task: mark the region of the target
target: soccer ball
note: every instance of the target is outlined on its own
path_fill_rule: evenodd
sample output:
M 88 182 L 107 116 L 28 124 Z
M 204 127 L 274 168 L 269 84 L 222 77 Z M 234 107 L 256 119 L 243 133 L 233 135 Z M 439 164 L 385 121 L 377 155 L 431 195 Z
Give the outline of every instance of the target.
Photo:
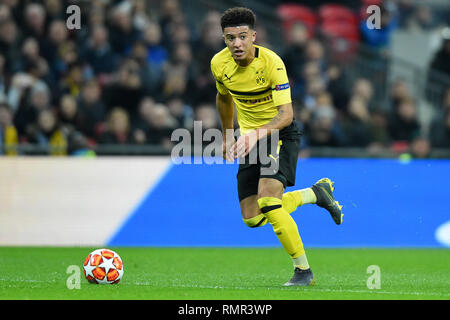
M 90 253 L 85 260 L 83 266 L 84 270 L 84 274 L 86 278 L 90 283 L 101 284 L 115 284 L 119 282 L 122 277 L 124 272 L 124 268 L 123 263 L 119 255 L 115 252 L 111 250 L 107 249 L 97 249 Z

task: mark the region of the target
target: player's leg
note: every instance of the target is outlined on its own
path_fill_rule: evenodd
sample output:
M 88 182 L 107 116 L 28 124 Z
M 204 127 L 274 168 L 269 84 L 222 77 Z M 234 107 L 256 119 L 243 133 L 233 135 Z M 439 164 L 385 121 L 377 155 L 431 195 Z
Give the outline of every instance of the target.
M 328 178 L 322 178 L 313 185 L 311 189 L 313 190 L 315 194 L 317 199 L 316 204 L 321 207 L 326 209 L 330 214 L 336 224 L 339 225 L 343 222 L 343 218 L 342 207 L 339 202 L 335 200 L 333 193 L 334 189 L 333 182 Z
M 328 178 L 322 178 L 314 184 L 311 188 L 307 188 L 293 191 L 283 194 L 283 207 L 289 212 L 293 212 L 300 206 L 307 204 L 316 204 L 321 207 L 326 209 L 331 215 L 336 224 L 340 225 L 343 221 L 342 206 L 335 199 L 333 193 L 334 189 L 333 182 Z
M 238 195 L 240 203 L 241 212 L 244 223 L 251 228 L 260 227 L 266 224 L 267 220 L 261 212 L 257 202 L 258 184 L 259 182 L 260 168 L 258 164 L 248 165 L 250 164 L 240 164 L 237 176 L 238 188 Z
M 305 189 L 290 191 L 292 192 L 285 192 L 282 197 L 283 206 L 288 213 L 292 213 L 300 206 L 307 204 L 311 204 L 316 203 L 316 196 L 312 189 L 313 188 L 305 188 Z
M 240 201 L 241 212 L 244 223 L 248 226 L 252 228 L 261 227 L 267 224 L 267 219 L 261 211 L 258 204 L 257 200 L 258 198 L 256 194 L 247 197 Z M 299 205 L 297 204 L 302 198 L 299 201 L 299 196 L 296 194 L 297 190 L 292 192 L 287 192 L 282 195 L 282 206 L 289 214 L 295 211 Z
M 244 222 L 248 227 L 253 228 L 264 226 L 268 222 L 266 217 L 262 214 L 257 202 L 257 195 L 255 194 L 247 197 L 240 201 L 240 205 L 242 217 Z
M 343 219 L 342 206 L 335 199 L 333 193 L 334 189 L 333 184 L 329 178 L 322 178 L 314 184 L 311 188 L 307 188 L 288 192 L 283 195 L 283 207 L 290 213 L 296 210 L 298 206 L 309 204 L 316 204 L 321 207 L 326 209 L 331 215 L 336 224 L 341 224 Z M 294 123 L 280 132 L 280 139 L 283 139 L 281 147 L 279 150 L 279 164 L 280 170 L 286 179 L 286 185 L 291 186 L 295 185 L 296 168 L 298 157 L 300 139 L 298 135 L 298 129 Z
M 282 197 L 284 190 L 284 186 L 282 182 L 277 179 L 269 178 L 261 178 L 259 182 L 258 195 L 258 204 L 262 212 L 272 226 L 274 231 L 280 242 L 286 251 L 292 257 L 295 273 L 294 278 L 285 285 L 314 285 L 313 275 L 310 269 L 302 241 L 298 229 L 297 225 L 294 220 L 282 206 Z
M 243 221 L 251 228 L 264 226 L 267 222 L 258 205 L 256 195 L 252 195 L 240 201 L 240 204 Z M 300 206 L 304 204 L 305 197 L 301 195 L 300 190 L 296 190 L 291 192 L 287 192 L 282 195 L 282 205 L 285 210 L 290 214 L 296 210 Z M 311 188 L 307 188 L 312 192 L 315 200 L 315 196 Z
M 289 211 L 294 211 L 300 202 L 306 200 L 301 198 L 302 194 L 298 192 L 287 193 L 283 193 L 286 187 L 295 185 L 296 171 L 300 141 L 300 137 L 298 129 L 294 121 L 291 125 L 280 131 L 278 147 L 277 150 L 269 150 L 269 158 L 274 160 L 269 163 L 261 165 L 260 185 L 258 191 L 258 203 L 262 211 L 266 216 L 269 222 L 273 227 L 276 234 L 285 249 L 292 256 L 294 267 L 294 275 L 290 281 L 284 285 L 293 285 L 302 286 L 315 284 L 312 272 L 309 266 L 305 251 L 299 234 L 297 225 L 289 214 Z

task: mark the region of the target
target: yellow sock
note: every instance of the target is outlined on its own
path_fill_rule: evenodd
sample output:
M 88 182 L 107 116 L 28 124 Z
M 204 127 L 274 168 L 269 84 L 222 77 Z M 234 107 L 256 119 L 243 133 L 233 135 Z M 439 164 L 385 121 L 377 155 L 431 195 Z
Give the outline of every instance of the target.
M 300 193 L 301 201 L 300 206 L 306 204 L 312 204 L 316 203 L 317 199 L 315 194 L 313 190 L 310 188 L 305 188 L 297 191 Z
M 306 257 L 306 254 L 304 254 L 296 258 L 293 258 L 294 269 L 295 268 L 299 268 L 303 270 L 310 269 L 308 261 Z
M 308 189 L 296 190 L 291 192 L 287 192 L 282 195 L 282 206 L 289 214 L 293 212 L 300 206 L 304 204 L 312 203 L 316 203 L 316 198 L 314 193 L 311 188 L 306 188 Z M 264 226 L 268 221 L 262 213 L 250 219 L 243 219 L 244 223 L 248 226 L 252 228 Z
M 262 214 L 260 214 L 256 216 L 248 219 L 243 219 L 244 223 L 248 226 L 252 228 L 259 227 L 263 226 L 268 222 L 266 217 Z
M 294 212 L 297 208 L 299 206 L 306 204 L 316 203 L 317 199 L 312 189 L 307 187 L 306 189 L 296 190 L 291 192 L 287 192 L 283 194 L 282 199 L 282 205 L 285 210 L 289 213 Z
M 295 211 L 300 204 L 302 199 L 301 198 L 301 194 L 297 191 L 293 191 L 291 192 L 287 192 L 282 195 L 282 205 L 285 210 L 289 213 L 291 213 Z
M 259 199 L 258 200 L 258 204 L 268 221 L 272 226 L 275 233 L 286 251 L 293 259 L 305 254 L 304 248 L 300 237 L 296 223 L 286 210 L 282 207 L 282 200 L 274 197 L 264 197 Z

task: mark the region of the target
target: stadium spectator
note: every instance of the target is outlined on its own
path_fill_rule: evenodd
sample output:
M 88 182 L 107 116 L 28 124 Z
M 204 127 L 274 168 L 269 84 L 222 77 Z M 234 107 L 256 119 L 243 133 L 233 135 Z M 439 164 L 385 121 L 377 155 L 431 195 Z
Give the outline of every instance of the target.
M 440 148 L 450 148 L 450 109 L 448 109 L 446 113 L 443 117 L 438 118 L 433 121 L 430 131 L 430 136 L 431 142 L 433 147 Z
M 139 137 L 138 139 L 133 135 L 132 130 L 130 123 L 129 115 L 125 109 L 121 107 L 114 107 L 108 115 L 107 123 L 104 129 L 105 129 L 100 136 L 99 141 L 100 144 L 134 144 L 140 142 Z
M 20 58 L 17 65 L 18 65 L 17 69 L 23 71 L 27 70 L 29 65 L 33 64 L 34 63 L 39 63 L 40 60 L 44 59 L 44 58 L 40 56 L 40 49 L 39 44 L 35 38 L 29 37 L 24 40 L 21 49 L 21 53 Z
M 371 143 L 369 148 L 374 151 L 378 151 L 383 149 L 387 147 L 391 141 L 390 135 L 388 129 L 388 118 L 387 113 L 378 108 L 371 113 L 370 118 Z
M 416 137 L 420 135 L 420 123 L 419 125 L 415 102 L 411 99 L 403 99 L 398 106 L 394 111 L 389 122 L 389 129 L 391 137 L 395 141 L 401 141 L 410 142 Z
M 346 119 L 343 122 L 343 130 L 345 134 L 346 140 L 346 145 L 353 147 L 365 147 L 369 145 L 372 141 L 371 137 L 370 124 L 370 115 L 367 104 L 363 97 L 359 96 L 355 96 L 350 100 L 347 112 L 348 114 Z
M 52 110 L 48 109 L 44 109 L 39 111 L 36 122 L 32 123 L 28 128 L 27 133 L 27 142 L 37 144 L 45 149 L 49 148 L 49 154 L 54 155 L 67 155 L 68 143 L 67 137 L 60 126 L 56 117 Z
M 188 88 L 193 86 L 197 73 L 196 66 L 192 64 L 192 52 L 190 46 L 186 43 L 178 43 L 175 47 L 171 58 L 165 69 L 165 76 L 162 93 L 162 98 L 165 99 L 173 95 L 181 95 L 185 100 L 190 102 L 191 97 L 188 93 Z
M 82 120 L 80 127 L 81 132 L 87 137 L 94 140 L 96 139 L 101 129 L 101 125 L 102 125 L 106 117 L 106 113 L 105 106 L 101 98 L 102 93 L 101 88 L 97 80 L 94 78 L 84 83 L 81 94 L 78 101 L 80 116 Z
M 196 71 L 196 76 L 191 80 L 195 90 L 192 90 L 191 102 L 194 106 L 203 103 L 210 103 L 211 101 L 215 101 L 216 89 L 216 84 L 210 69 L 210 59 L 225 46 L 222 37 L 222 32 L 220 24 L 220 13 L 216 11 L 209 11 L 206 16 L 201 28 L 200 37 L 196 42 L 195 40 L 192 46 L 195 50 L 195 54 L 193 57 L 193 63 L 195 63 Z
M 197 121 L 201 121 L 202 125 L 202 130 L 204 131 L 208 129 L 214 128 L 217 129 L 220 127 L 220 123 L 218 117 L 217 118 L 217 113 L 214 105 L 210 104 L 202 104 L 197 107 L 195 111 L 195 120 Z
M 5 60 L 4 56 L 0 54 L 0 102 L 2 102 L 7 101 L 7 97 L 6 78 L 4 74 L 5 66 Z
M 45 40 L 46 30 L 46 10 L 42 4 L 36 3 L 28 3 L 25 8 L 24 15 L 25 19 L 25 23 L 22 27 L 22 30 L 25 36 L 29 37 L 33 37 L 37 39 L 41 47 Z
M 44 3 L 45 8 L 47 15 L 46 13 L 46 18 L 47 22 L 50 21 L 64 19 L 65 17 L 65 13 L 63 9 L 63 2 L 58 0 L 45 0 Z
M 143 0 L 134 0 L 133 14 L 132 21 L 133 24 L 136 29 L 142 32 L 150 22 L 150 14 L 149 9 L 147 6 L 147 2 L 149 1 Z
M 150 21 L 147 25 L 143 32 L 143 40 L 147 46 L 148 52 L 147 60 L 151 67 L 157 71 L 162 75 L 162 69 L 164 65 L 168 60 L 168 53 L 165 47 L 161 43 L 161 28 L 159 24 L 155 22 Z
M 48 35 L 42 42 L 40 47 L 40 51 L 45 59 L 51 64 L 51 70 L 57 70 L 58 68 L 59 50 L 61 45 L 68 39 L 68 30 L 66 26 L 65 21 L 61 20 L 53 20 L 49 26 Z
M 305 53 L 305 49 L 308 38 L 308 30 L 302 23 L 298 22 L 291 27 L 284 55 L 283 56 L 283 60 L 287 69 L 288 75 L 294 85 L 300 78 L 301 80 L 304 61 L 306 58 L 304 57 Z
M 7 18 L 6 20 L 0 20 L 0 53 L 5 57 L 6 61 L 6 65 L 9 71 L 17 71 L 19 62 L 17 59 L 20 55 L 20 39 L 16 24 L 12 19 Z
M 110 23 L 111 25 L 109 35 L 110 43 L 114 51 L 120 55 L 124 57 L 131 47 L 134 42 L 140 39 L 141 34 L 139 30 L 133 25 L 131 14 L 132 9 L 127 1 L 123 1 L 114 7 L 110 19 Z
M 11 155 L 18 155 L 17 148 L 19 141 L 18 133 L 13 123 L 13 115 L 11 110 L 8 105 L 4 103 L 0 103 L 0 154 Z
M 177 123 L 177 127 L 183 127 L 191 130 L 193 126 L 193 112 L 191 107 L 185 103 L 182 97 L 176 95 L 171 97 L 167 101 L 167 105 L 172 116 L 176 119 Z
M 145 140 L 147 144 L 156 144 L 161 145 L 169 151 L 173 145 L 170 139 L 172 131 L 176 128 L 177 123 L 175 118 L 171 115 L 167 106 L 163 104 L 154 103 L 148 100 L 144 100 L 144 103 L 141 103 L 139 111 L 140 111 L 140 123 L 136 126 L 145 133 Z
M 255 44 L 258 45 L 259 45 L 277 52 L 277 49 L 273 48 L 270 42 L 269 36 L 267 30 L 263 25 L 260 24 L 255 27 L 256 35 L 257 33 Z
M 176 24 L 180 24 L 185 22 L 184 16 L 178 0 L 167 0 L 161 3 L 159 19 L 159 25 L 161 26 L 162 34 L 162 45 L 170 50 L 172 49 L 174 31 Z M 186 36 L 186 30 L 179 29 L 178 31 L 184 31 L 185 34 L 181 35 L 182 38 Z
M 431 145 L 429 140 L 424 137 L 420 136 L 413 140 L 410 147 L 410 151 L 413 158 L 420 159 L 428 158 L 430 156 L 431 150 Z
M 118 105 L 125 109 L 133 122 L 137 115 L 137 111 L 139 103 L 145 94 L 140 76 L 139 67 L 138 63 L 132 59 L 127 59 L 122 61 L 118 71 L 115 75 L 114 80 L 105 87 L 104 94 L 104 99 L 106 107 L 109 110 Z
M 157 96 L 161 90 L 162 85 L 161 72 L 153 67 L 149 64 L 147 59 L 148 55 L 148 48 L 145 43 L 141 41 L 136 41 L 133 46 L 130 57 L 138 64 L 139 69 L 138 73 L 141 80 L 142 86 L 142 90 L 148 95 Z
M 433 72 L 436 72 L 444 74 L 450 78 L 450 28 L 446 28 L 442 30 L 442 43 L 440 48 L 435 54 L 433 58 L 431 63 L 430 68 Z
M 392 84 L 390 88 L 389 97 L 390 103 L 389 110 L 396 110 L 402 101 L 411 97 L 411 93 L 410 88 L 407 82 L 402 79 L 398 79 Z
M 11 100 L 17 99 L 17 109 L 14 116 L 14 123 L 20 135 L 26 135 L 29 126 L 32 126 L 36 121 L 40 111 L 50 108 L 50 92 L 46 84 L 41 81 L 35 82 L 32 78 L 25 75 L 17 75 L 13 81 L 13 88 L 11 92 L 13 96 Z
M 85 79 L 84 76 L 84 65 L 78 60 L 67 66 L 67 69 L 65 75 L 62 79 L 61 85 L 61 92 L 65 93 L 66 91 L 74 96 L 78 96 L 81 90 L 81 88 Z
M 336 115 L 334 109 L 330 106 L 322 106 L 315 109 L 312 114 L 311 123 L 307 132 L 308 145 L 312 147 L 337 147 L 345 145 L 345 139 L 342 130 L 340 126 L 336 120 Z
M 369 108 L 369 110 L 371 105 L 374 92 L 374 90 L 371 81 L 367 79 L 363 78 L 359 78 L 354 82 L 352 90 L 352 95 L 361 98 L 364 102 Z
M 0 21 L 4 21 L 13 17 L 11 15 L 11 10 L 9 6 L 3 3 L 1 3 L 0 6 Z
M 80 49 L 83 60 L 90 65 L 95 75 L 102 74 L 109 74 L 115 71 L 117 67 L 118 63 L 118 57 L 114 52 L 111 47 L 108 39 L 109 35 L 108 31 L 106 27 L 102 25 L 95 25 L 92 29 L 89 39 L 87 39 L 85 47 Z
M 71 127 L 69 128 L 78 129 L 80 125 L 80 116 L 77 101 L 71 94 L 66 94 L 61 97 L 58 110 L 59 118 L 62 126 Z
M 345 110 L 347 105 L 350 98 L 351 90 L 351 82 L 349 78 L 347 73 L 343 67 L 337 64 L 330 64 L 327 69 L 325 77 L 327 81 L 327 91 L 332 95 L 333 103 L 337 110 L 340 111 Z M 355 81 L 358 82 L 358 80 Z

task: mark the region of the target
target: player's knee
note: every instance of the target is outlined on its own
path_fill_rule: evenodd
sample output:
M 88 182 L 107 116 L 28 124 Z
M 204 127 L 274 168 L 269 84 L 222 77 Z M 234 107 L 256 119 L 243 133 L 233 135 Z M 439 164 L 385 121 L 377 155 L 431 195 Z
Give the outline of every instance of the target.
M 257 200 L 257 201 L 262 214 L 267 215 L 265 214 L 269 213 L 274 210 L 278 209 L 282 207 L 282 200 L 275 197 L 262 197 Z
M 283 194 L 284 190 L 283 184 L 279 181 L 274 179 L 261 179 L 259 184 L 257 197 L 258 199 L 267 198 L 273 198 L 271 197 L 281 198 Z
M 253 228 L 264 226 L 267 222 L 267 218 L 262 214 L 260 214 L 256 216 L 248 219 L 243 218 L 244 223 L 248 226 L 248 227 Z

